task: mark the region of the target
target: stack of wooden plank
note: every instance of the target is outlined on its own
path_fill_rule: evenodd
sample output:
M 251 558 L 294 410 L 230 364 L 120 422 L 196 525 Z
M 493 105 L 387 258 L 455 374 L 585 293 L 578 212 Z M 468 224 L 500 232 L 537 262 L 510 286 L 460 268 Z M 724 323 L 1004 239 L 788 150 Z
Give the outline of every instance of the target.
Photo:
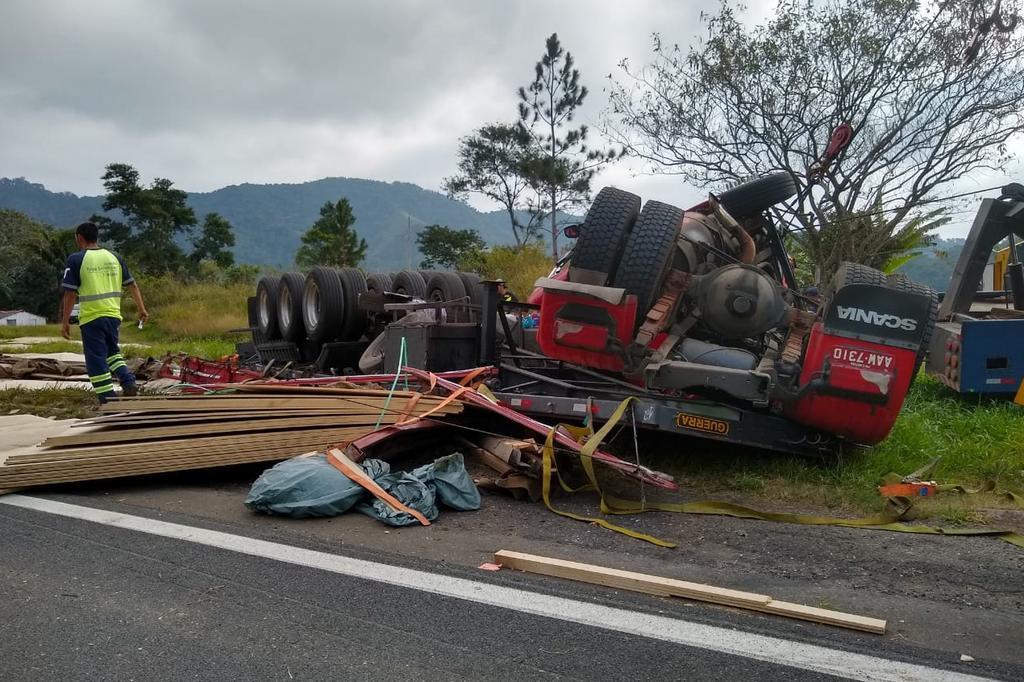
M 376 425 L 389 425 L 417 416 L 445 417 L 462 411 L 460 403 L 433 396 L 397 391 L 388 399 L 388 391 L 358 388 L 309 388 L 283 389 L 260 386 L 226 394 L 144 397 L 121 400 L 101 408 L 103 415 L 80 423 L 81 429 L 45 440 L 40 446 L 8 456 L 0 467 L 0 490 L 41 485 L 197 469 L 244 463 L 273 461 L 345 443 L 373 431 Z

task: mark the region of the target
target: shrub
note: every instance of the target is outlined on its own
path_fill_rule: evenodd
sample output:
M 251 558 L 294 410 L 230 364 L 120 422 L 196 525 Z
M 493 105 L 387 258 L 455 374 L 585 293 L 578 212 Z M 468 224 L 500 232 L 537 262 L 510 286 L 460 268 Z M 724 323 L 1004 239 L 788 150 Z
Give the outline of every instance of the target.
M 506 280 L 509 287 L 521 300 L 525 300 L 534 288 L 534 283 L 538 278 L 547 276 L 552 268 L 552 264 L 543 244 L 528 244 L 518 248 L 511 246 L 495 246 L 482 253 L 471 261 L 459 263 L 460 269 L 475 271 L 489 279 L 500 278 Z

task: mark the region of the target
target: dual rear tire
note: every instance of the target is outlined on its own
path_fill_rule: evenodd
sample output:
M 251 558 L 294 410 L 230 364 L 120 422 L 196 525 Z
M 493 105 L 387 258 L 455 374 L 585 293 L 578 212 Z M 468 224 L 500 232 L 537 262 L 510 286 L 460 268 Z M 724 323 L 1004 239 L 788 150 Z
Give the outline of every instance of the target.
M 282 340 L 300 344 L 307 339 L 317 346 L 334 340 L 353 341 L 361 337 L 368 324 L 367 314 L 358 308 L 358 296 L 368 290 L 366 278 L 359 270 L 352 268 L 339 269 L 317 266 L 304 277 L 301 273 L 289 272 L 277 277 L 264 277 L 258 282 L 256 298 L 256 319 L 258 332 L 264 340 Z
M 640 196 L 607 186 L 599 192 L 586 216 L 570 261 L 569 278 L 572 282 L 622 288 L 638 298 L 638 326 L 658 297 L 675 254 L 679 228 L 684 215 L 683 209 L 656 201 L 641 202 Z M 753 217 L 796 194 L 797 186 L 789 173 L 775 173 L 746 182 L 721 193 L 719 200 L 738 219 Z

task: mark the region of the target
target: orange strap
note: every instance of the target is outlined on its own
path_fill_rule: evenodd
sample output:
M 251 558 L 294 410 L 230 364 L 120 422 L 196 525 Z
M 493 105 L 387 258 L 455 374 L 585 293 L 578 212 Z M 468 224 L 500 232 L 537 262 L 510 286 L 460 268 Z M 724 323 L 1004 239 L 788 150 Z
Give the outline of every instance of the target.
M 406 513 L 413 517 L 423 526 L 431 525 L 429 520 L 420 512 L 405 505 L 382 488 L 374 481 L 357 465 L 353 462 L 340 450 L 336 448 L 332 448 L 327 451 L 327 459 L 333 466 L 346 476 L 363 487 L 377 498 L 392 508 L 393 510 Z
M 469 386 L 474 379 L 489 369 L 489 367 L 483 366 L 474 369 L 463 378 L 459 383 L 460 385 L 465 386 Z
M 470 389 L 468 386 L 464 386 L 453 392 L 433 408 L 422 414 L 399 422 L 395 425 L 407 424 L 424 418 L 442 409 L 453 402 L 456 398 Z
M 404 422 L 410 416 L 419 400 L 422 398 L 423 394 L 419 392 L 414 392 L 409 398 L 400 416 L 399 423 Z
M 427 387 L 425 392 L 428 393 L 432 392 L 436 386 L 438 377 L 434 373 L 430 372 L 428 375 L 429 379 Z

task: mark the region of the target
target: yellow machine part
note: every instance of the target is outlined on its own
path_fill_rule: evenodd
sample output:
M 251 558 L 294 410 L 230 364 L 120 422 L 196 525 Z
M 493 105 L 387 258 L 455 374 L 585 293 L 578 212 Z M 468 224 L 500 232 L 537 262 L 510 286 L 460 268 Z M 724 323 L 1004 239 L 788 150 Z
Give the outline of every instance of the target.
M 1010 251 L 1010 247 L 1005 247 L 996 252 L 993 265 L 993 289 L 998 291 L 1003 289 L 1003 284 L 1007 266 L 1009 262 Z

